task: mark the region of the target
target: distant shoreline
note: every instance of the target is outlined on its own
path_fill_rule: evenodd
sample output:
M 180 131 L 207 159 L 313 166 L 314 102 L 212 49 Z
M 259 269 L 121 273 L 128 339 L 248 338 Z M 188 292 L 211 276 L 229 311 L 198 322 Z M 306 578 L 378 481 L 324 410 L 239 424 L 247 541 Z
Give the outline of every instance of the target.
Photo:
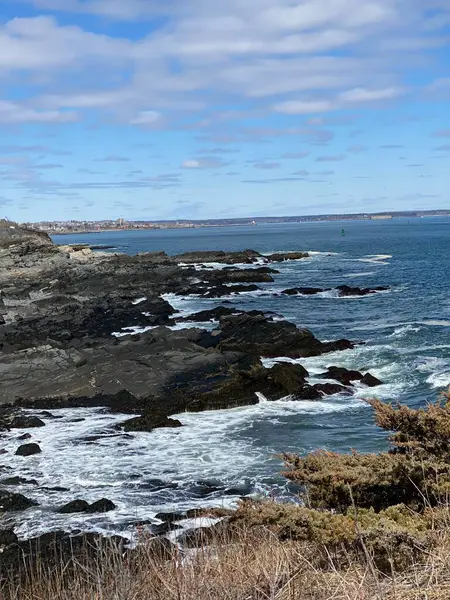
M 450 217 L 450 210 L 443 211 L 425 211 L 378 213 L 301 216 L 271 217 L 256 217 L 252 219 L 209 220 L 189 221 L 129 221 L 127 225 L 113 227 L 112 221 L 87 222 L 79 222 L 79 228 L 55 230 L 52 226 L 56 223 L 62 226 L 61 222 L 50 222 L 28 223 L 23 225 L 53 235 L 89 234 L 133 231 L 151 231 L 181 229 L 192 229 L 228 227 L 246 227 L 267 224 L 296 224 L 300 223 L 368 221 L 390 221 L 396 219 L 408 219 L 440 217 Z M 104 228 L 99 224 L 104 223 Z M 76 223 L 71 227 L 77 227 Z

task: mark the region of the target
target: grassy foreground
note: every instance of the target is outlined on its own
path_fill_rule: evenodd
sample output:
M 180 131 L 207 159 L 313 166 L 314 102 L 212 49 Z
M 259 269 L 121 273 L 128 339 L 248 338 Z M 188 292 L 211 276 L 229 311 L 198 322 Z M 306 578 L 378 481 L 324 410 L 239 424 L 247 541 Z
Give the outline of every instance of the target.
M 2 600 L 376 600 L 449 600 L 450 596 L 450 409 L 449 397 L 419 410 L 371 401 L 378 425 L 393 432 L 390 451 L 378 454 L 339 454 L 320 451 L 304 457 L 284 455 L 287 477 L 303 485 L 305 505 L 246 501 L 215 530 L 208 530 L 196 540 L 199 549 L 181 551 L 176 548 L 164 553 L 155 553 L 153 543 L 143 537 L 137 549 L 125 553 L 106 540 L 94 555 L 87 549 L 68 561 L 25 561 L 3 584 L 0 594 Z

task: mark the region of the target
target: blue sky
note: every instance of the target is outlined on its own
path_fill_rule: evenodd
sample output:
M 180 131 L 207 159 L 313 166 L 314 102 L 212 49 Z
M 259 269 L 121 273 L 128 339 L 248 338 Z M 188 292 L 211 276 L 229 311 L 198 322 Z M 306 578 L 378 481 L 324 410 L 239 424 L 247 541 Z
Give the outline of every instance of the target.
M 1 0 L 0 13 L 0 215 L 19 221 L 120 218 L 139 219 L 216 218 L 442 208 L 450 208 L 450 0 L 196 0 Z

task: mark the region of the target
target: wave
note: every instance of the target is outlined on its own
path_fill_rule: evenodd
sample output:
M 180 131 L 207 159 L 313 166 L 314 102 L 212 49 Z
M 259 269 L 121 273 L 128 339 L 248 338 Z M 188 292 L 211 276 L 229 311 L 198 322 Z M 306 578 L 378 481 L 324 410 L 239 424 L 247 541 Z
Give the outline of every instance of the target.
M 343 276 L 347 278 L 352 278 L 367 277 L 375 274 L 375 272 L 371 271 L 367 272 L 357 273 L 350 273 Z
M 426 381 L 433 389 L 448 388 L 450 385 L 450 365 L 449 370 L 445 373 L 434 373 L 429 376 Z
M 426 320 L 419 322 L 420 324 L 432 326 L 450 327 L 450 321 L 448 320 L 441 320 L 435 319 L 437 320 L 429 319 L 431 320 Z
M 389 260 L 393 258 L 393 257 L 394 256 L 385 254 L 387 255 L 379 254 L 381 255 L 367 255 L 363 258 L 355 259 L 356 261 L 361 262 L 370 263 L 378 265 L 389 265 L 388 259 Z
M 420 332 L 422 328 L 418 326 L 411 323 L 410 324 L 406 324 L 399 327 L 395 329 L 393 333 L 391 333 L 388 337 L 400 338 L 412 333 L 416 333 Z

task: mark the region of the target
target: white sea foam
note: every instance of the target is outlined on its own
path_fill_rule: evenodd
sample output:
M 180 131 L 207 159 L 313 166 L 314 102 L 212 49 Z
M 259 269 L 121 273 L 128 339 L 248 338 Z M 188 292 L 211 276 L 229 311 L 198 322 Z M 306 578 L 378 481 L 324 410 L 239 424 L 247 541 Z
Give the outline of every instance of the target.
M 357 261 L 361 262 L 370 263 L 378 265 L 387 265 L 390 263 L 386 261 L 388 261 L 394 257 L 391 255 L 385 255 L 379 254 L 381 255 L 368 255 L 362 258 L 356 259 Z
M 131 326 L 127 327 L 123 327 L 121 331 L 112 333 L 112 336 L 118 337 L 123 337 L 129 335 L 136 335 L 146 333 L 146 332 L 156 328 L 158 326 L 148 326 L 144 327 L 140 326 Z
M 400 338 L 401 338 L 413 333 L 417 333 L 421 331 L 422 328 L 420 326 L 414 325 L 410 323 L 410 324 L 403 325 L 396 328 L 393 333 L 392 333 L 387 337 Z
M 14 455 L 21 430 L 5 433 L 1 444 L 8 453 L 0 457 L 0 464 L 11 466 L 15 475 L 39 480 L 39 486 L 20 486 L 16 489 L 41 504 L 19 515 L 16 531 L 20 537 L 30 537 L 46 530 L 65 529 L 81 529 L 107 531 L 129 530 L 129 523 L 138 520 L 153 518 L 157 512 L 204 506 L 221 506 L 238 498 L 218 492 L 201 498 L 190 492 L 188 487 L 201 480 L 216 481 L 234 488 L 268 477 L 278 477 L 280 465 L 270 457 L 283 448 L 255 446 L 248 434 L 258 423 L 269 422 L 277 439 L 276 427 L 283 427 L 278 419 L 300 415 L 311 415 L 320 420 L 321 415 L 357 409 L 363 406 L 357 399 L 346 398 L 323 401 L 293 401 L 287 398 L 274 402 L 263 402 L 251 407 L 200 413 L 184 413 L 177 416 L 185 426 L 178 429 L 159 429 L 150 433 L 124 434 L 114 430 L 115 425 L 125 420 L 130 416 L 107 413 L 100 409 L 65 409 L 56 411 L 62 418 L 57 420 L 45 419 L 47 426 L 32 431 L 31 441 L 40 443 L 42 453 L 25 459 Z M 75 498 L 82 498 L 91 502 L 106 496 L 116 504 L 117 509 L 105 515 L 64 515 L 54 512 L 58 507 Z M 41 491 L 41 486 L 53 487 L 60 486 L 70 491 Z M 162 481 L 160 488 L 154 486 L 150 480 Z M 70 422 L 74 417 L 86 419 L 81 422 Z M 97 434 L 101 435 L 99 439 L 89 437 Z
M 431 320 L 426 320 L 419 322 L 424 325 L 443 327 L 450 327 L 450 321 L 448 320 L 441 320 L 435 319 L 437 320 L 429 319 Z
M 449 370 L 445 373 L 434 373 L 429 376 L 426 381 L 433 389 L 446 388 L 450 386 L 450 365 Z
M 344 277 L 349 278 L 353 278 L 366 277 L 374 275 L 376 273 L 373 271 L 368 271 L 370 272 L 352 273 L 351 273 L 344 275 Z
M 137 305 L 147 300 L 147 297 L 142 297 L 137 299 L 132 302 L 132 305 Z

